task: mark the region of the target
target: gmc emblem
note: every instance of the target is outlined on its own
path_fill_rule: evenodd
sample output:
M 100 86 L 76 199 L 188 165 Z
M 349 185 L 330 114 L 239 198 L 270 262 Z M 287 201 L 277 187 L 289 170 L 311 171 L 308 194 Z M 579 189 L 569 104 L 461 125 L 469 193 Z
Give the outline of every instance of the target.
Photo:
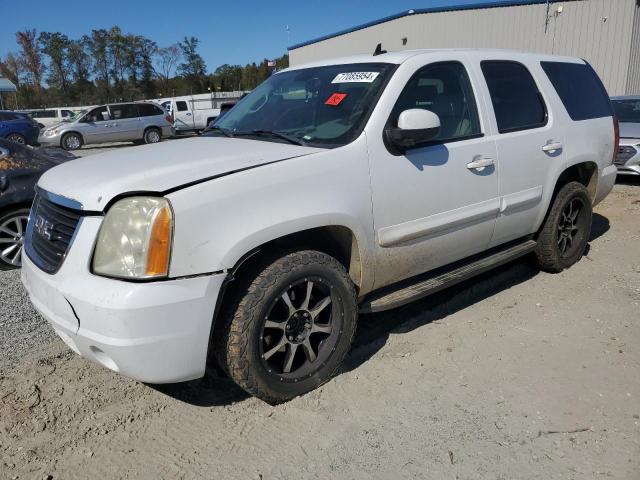
M 41 236 L 45 238 L 50 241 L 51 241 L 53 237 L 53 233 L 55 225 L 39 215 L 37 215 L 34 222 L 34 230 Z

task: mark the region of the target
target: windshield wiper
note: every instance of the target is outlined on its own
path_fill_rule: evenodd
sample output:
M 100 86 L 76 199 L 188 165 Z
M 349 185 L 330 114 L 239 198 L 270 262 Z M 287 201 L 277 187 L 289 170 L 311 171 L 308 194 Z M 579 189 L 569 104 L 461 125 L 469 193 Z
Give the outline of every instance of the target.
M 207 127 L 204 132 L 218 131 L 220 132 L 227 137 L 231 137 L 230 138 L 234 137 L 234 136 L 233 132 L 228 129 L 227 129 L 217 126 L 213 125 L 215 126 Z
M 240 132 L 235 132 L 233 136 L 246 135 L 258 135 L 256 136 L 268 135 L 280 138 L 285 140 L 293 144 L 303 146 L 307 146 L 306 142 L 300 138 L 280 131 L 268 130 L 257 129 L 252 131 Z

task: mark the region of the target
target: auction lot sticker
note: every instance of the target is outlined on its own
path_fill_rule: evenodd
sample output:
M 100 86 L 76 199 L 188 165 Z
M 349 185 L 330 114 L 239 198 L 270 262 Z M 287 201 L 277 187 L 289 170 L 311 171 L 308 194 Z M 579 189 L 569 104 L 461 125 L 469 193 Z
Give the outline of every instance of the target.
M 331 83 L 372 83 L 376 79 L 380 72 L 350 72 L 348 73 L 340 73 L 335 77 Z

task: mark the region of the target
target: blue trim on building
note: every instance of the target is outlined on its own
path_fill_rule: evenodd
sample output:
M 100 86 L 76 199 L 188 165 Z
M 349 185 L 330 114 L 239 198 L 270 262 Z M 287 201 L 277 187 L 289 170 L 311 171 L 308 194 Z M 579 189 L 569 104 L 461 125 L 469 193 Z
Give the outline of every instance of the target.
M 495 0 L 493 1 L 487 1 L 475 4 L 470 4 L 443 6 L 410 10 L 369 22 L 331 34 L 307 41 L 288 47 L 289 51 L 353 32 L 411 15 L 457 11 L 481 9 L 505 7 L 543 4 L 547 3 L 547 0 L 509 0 L 503 1 Z M 573 0 L 564 0 L 568 2 Z

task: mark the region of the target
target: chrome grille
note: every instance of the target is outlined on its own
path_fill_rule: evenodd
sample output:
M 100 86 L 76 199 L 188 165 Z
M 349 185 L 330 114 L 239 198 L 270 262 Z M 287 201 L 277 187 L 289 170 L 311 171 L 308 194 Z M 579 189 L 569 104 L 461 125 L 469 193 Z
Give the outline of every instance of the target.
M 624 165 L 626 162 L 637 154 L 637 150 L 632 146 L 619 146 L 615 161 L 614 162 L 615 165 L 620 166 Z
M 62 264 L 69 248 L 74 234 L 82 216 L 82 212 L 59 205 L 38 194 L 35 199 L 31 210 L 25 244 L 25 251 L 28 256 L 39 268 L 48 273 L 54 273 L 58 271 Z

